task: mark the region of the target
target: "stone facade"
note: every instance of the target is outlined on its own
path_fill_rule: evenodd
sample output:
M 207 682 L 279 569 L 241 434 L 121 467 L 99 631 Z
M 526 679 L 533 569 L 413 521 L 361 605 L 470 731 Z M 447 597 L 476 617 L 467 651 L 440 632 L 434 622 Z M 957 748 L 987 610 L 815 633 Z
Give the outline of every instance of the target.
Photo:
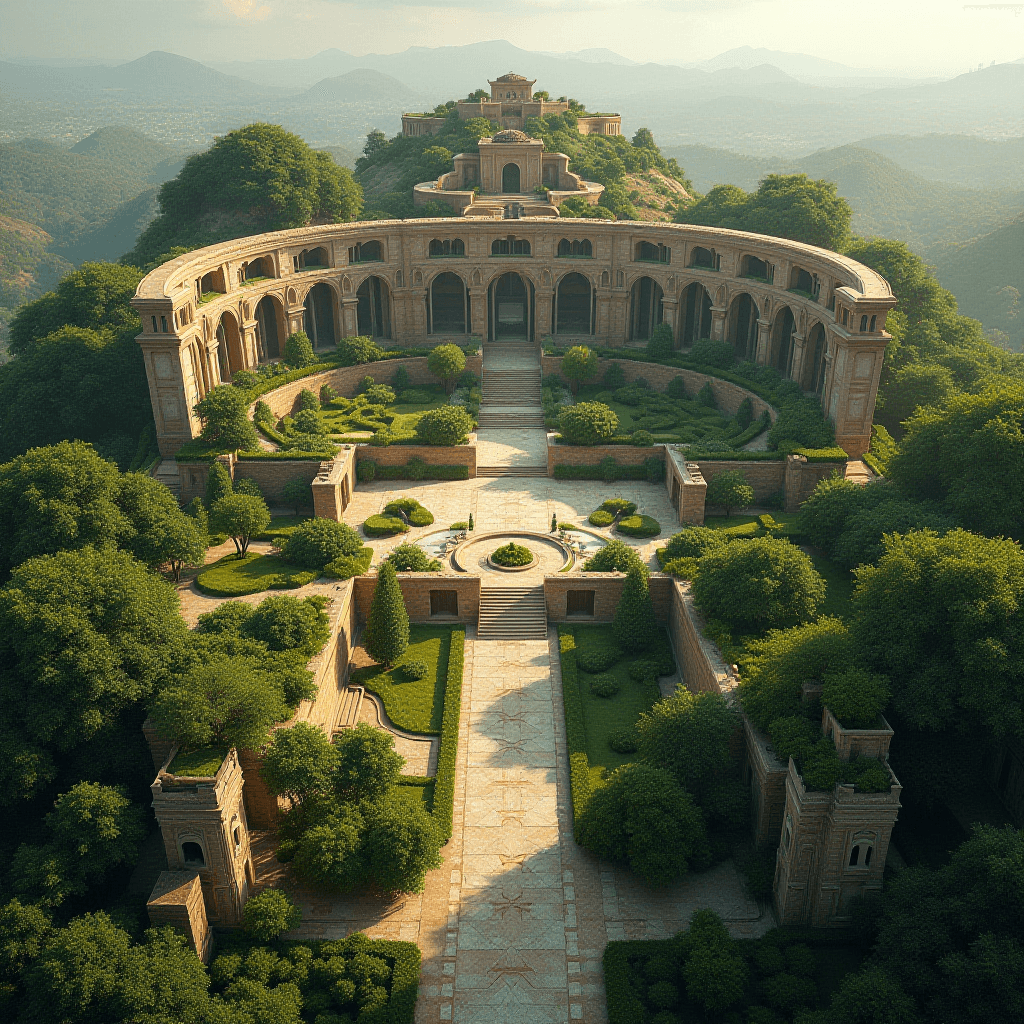
M 413 459 L 419 459 L 428 465 L 441 466 L 467 466 L 469 478 L 475 478 L 477 474 L 477 450 L 475 445 L 471 444 L 448 447 L 437 447 L 418 445 L 395 445 L 387 447 L 379 447 L 367 445 L 358 445 L 356 451 L 357 462 L 370 461 L 382 466 L 404 465 Z
M 147 902 L 147 910 L 150 922 L 153 927 L 169 925 L 184 934 L 193 950 L 204 963 L 209 964 L 213 949 L 213 935 L 208 923 L 199 872 L 194 871 L 164 871 L 160 873 L 156 884 Z
M 371 334 L 392 345 L 427 345 L 492 336 L 497 327 L 489 312 L 498 290 L 512 280 L 527 298 L 523 331 L 535 341 L 550 334 L 558 340 L 557 293 L 567 279 L 590 289 L 593 314 L 589 342 L 608 347 L 643 340 L 658 321 L 668 323 L 681 347 L 687 339 L 687 310 L 694 285 L 710 304 L 709 334 L 770 365 L 817 396 L 836 429 L 837 442 L 855 457 L 868 449 L 874 403 L 886 344 L 885 317 L 896 301 L 882 276 L 840 254 L 788 240 L 723 229 L 667 223 L 529 220 L 502 224 L 463 218 L 321 225 L 235 239 L 197 250 L 165 263 L 142 279 L 132 303 L 144 323 L 138 342 L 143 349 L 160 450 L 167 457 L 202 431 L 193 406 L 212 388 L 239 371 L 276 359 L 286 333 L 307 327 L 322 352 L 347 335 Z M 688 373 L 623 361 L 624 372 L 644 375 Z M 431 242 L 459 241 L 455 255 L 431 256 Z M 589 244 L 590 257 L 558 255 L 574 242 Z M 803 274 L 813 278 L 817 292 L 789 289 Z M 240 283 L 248 266 L 259 260 L 262 279 Z M 763 279 L 749 274 L 753 258 L 773 272 Z M 712 384 L 727 412 L 728 381 Z M 495 242 L 509 242 L 509 251 L 493 255 Z M 378 370 L 375 366 L 352 368 L 360 375 Z M 713 268 L 701 265 L 713 254 Z
M 477 623 L 479 611 L 481 581 L 479 576 L 446 572 L 436 573 L 398 573 L 398 580 L 410 621 L 447 623 L 458 622 Z M 354 578 L 355 594 L 354 601 L 359 621 L 366 622 L 378 578 L 375 573 Z M 432 614 L 431 607 L 431 591 L 456 592 L 458 615 Z
M 241 922 L 242 911 L 254 879 L 247 821 L 243 798 L 243 773 L 235 750 L 228 752 L 215 777 L 198 778 L 173 775 L 168 769 L 178 748 L 175 747 L 152 784 L 153 807 L 164 843 L 170 872 L 195 871 L 200 882 L 207 917 L 213 925 L 234 926 Z
M 568 573 L 544 577 L 544 591 L 548 622 L 612 622 L 626 578 L 625 573 L 608 573 Z M 672 595 L 673 578 L 660 574 L 653 574 L 648 582 L 657 620 L 665 622 L 669 617 Z M 576 591 L 593 592 L 593 615 L 567 614 L 567 593 Z

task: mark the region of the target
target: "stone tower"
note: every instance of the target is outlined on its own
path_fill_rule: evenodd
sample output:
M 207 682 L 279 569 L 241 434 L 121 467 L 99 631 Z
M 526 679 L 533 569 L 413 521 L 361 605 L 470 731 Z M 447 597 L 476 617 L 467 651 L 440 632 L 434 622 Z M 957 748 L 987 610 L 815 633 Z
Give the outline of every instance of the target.
M 850 900 L 869 891 L 880 892 L 891 833 L 899 812 L 901 786 L 890 770 L 890 790 L 877 793 L 858 793 L 852 785 L 837 785 L 832 792 L 808 791 L 791 757 L 786 780 L 786 797 L 774 884 L 775 908 L 781 925 L 808 925 L 814 927 L 841 927 L 850 923 Z M 883 728 L 867 730 L 845 730 L 826 707 L 823 712 L 823 732 L 833 738 L 841 760 L 856 756 L 874 756 L 886 763 L 892 731 L 882 718 Z
M 248 826 L 243 803 L 243 776 L 236 751 L 230 750 L 213 777 L 174 775 L 175 747 L 151 786 L 154 811 L 164 840 L 169 870 L 173 872 L 196 872 L 200 883 L 209 923 L 223 927 L 240 924 L 244 906 L 254 881 Z

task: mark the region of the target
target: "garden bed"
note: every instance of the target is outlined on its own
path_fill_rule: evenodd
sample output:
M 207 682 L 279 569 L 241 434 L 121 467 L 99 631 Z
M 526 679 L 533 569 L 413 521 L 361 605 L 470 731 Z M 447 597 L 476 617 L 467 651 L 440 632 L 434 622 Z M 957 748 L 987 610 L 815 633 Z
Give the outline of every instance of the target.
M 196 577 L 196 586 L 202 592 L 211 596 L 230 598 L 275 589 L 293 589 L 313 582 L 319 574 L 285 561 L 280 555 L 255 553 L 250 553 L 240 559 L 234 554 L 227 555 L 211 565 Z

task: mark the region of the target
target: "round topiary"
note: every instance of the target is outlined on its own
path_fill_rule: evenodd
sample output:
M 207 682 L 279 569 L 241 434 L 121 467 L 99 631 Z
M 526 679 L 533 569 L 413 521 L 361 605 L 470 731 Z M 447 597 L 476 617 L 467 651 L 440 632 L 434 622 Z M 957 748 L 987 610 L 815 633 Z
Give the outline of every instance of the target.
M 592 673 L 602 672 L 614 665 L 622 656 L 622 652 L 617 646 L 609 645 L 577 648 L 576 654 L 577 658 L 577 665 L 585 671 Z
M 383 354 L 383 350 L 368 337 L 348 337 L 339 342 L 336 349 L 336 359 L 342 366 L 349 366 L 371 362 L 379 360 Z
M 638 659 L 629 666 L 629 675 L 631 680 L 638 683 L 642 682 L 647 679 L 653 679 L 657 677 L 659 665 L 654 661 L 649 659 Z
M 293 421 L 295 431 L 306 434 L 324 434 L 324 428 L 316 412 L 310 409 L 301 409 L 296 414 Z
M 472 429 L 473 421 L 461 406 L 446 405 L 424 413 L 416 425 L 416 435 L 424 443 L 434 446 L 455 446 L 464 440 Z
M 535 557 L 532 551 L 528 548 L 511 542 L 498 548 L 491 554 L 490 558 L 495 564 L 505 567 L 518 567 L 528 565 L 533 562 Z
M 595 402 L 582 402 L 565 408 L 559 416 L 559 427 L 564 439 L 573 445 L 594 445 L 613 436 L 618 427 L 618 416 L 606 405 Z
M 631 441 L 634 446 L 643 447 L 651 447 L 654 442 L 654 436 L 647 430 L 641 429 L 633 432 L 631 436 Z M 667 427 L 671 425 L 670 423 L 665 425 Z
M 394 403 L 396 396 L 394 391 L 390 386 L 383 384 L 374 384 L 365 390 L 365 395 L 367 399 L 371 404 L 380 405 L 389 405 Z
M 442 567 L 438 560 L 430 558 L 422 548 L 412 543 L 404 543 L 397 547 L 388 555 L 387 559 L 395 568 L 397 572 L 432 572 L 441 571 Z
M 622 754 L 631 754 L 636 752 L 639 748 L 639 738 L 634 727 L 616 731 L 610 735 L 608 740 L 609 746 L 614 752 Z
M 363 532 L 370 537 L 380 537 L 409 532 L 410 527 L 400 519 L 381 515 L 375 515 L 368 518 L 363 524 Z
M 645 515 L 633 515 L 620 520 L 616 526 L 617 531 L 629 536 L 640 537 L 651 537 L 659 535 L 661 531 L 660 523 L 652 517 Z
M 362 542 L 356 531 L 348 525 L 323 518 L 314 518 L 305 521 L 293 530 L 283 545 L 282 553 L 287 561 L 306 569 L 319 570 L 339 557 L 354 557 L 362 548 Z
M 596 527 L 605 527 L 611 525 L 614 520 L 614 516 L 610 513 L 601 509 L 592 512 L 588 519 L 589 523 Z
M 425 662 L 419 660 L 415 660 L 406 663 L 400 667 L 406 679 L 413 681 L 420 680 L 426 677 L 429 668 Z
M 605 673 L 594 677 L 590 682 L 590 686 L 591 692 L 597 696 L 604 698 L 609 698 L 618 693 L 620 689 L 620 685 L 617 679 L 613 675 Z
M 635 503 L 626 499 L 618 498 L 605 500 L 600 507 L 603 511 L 611 513 L 613 515 L 622 514 L 626 516 L 630 516 L 635 512 L 637 507 Z
M 300 410 L 311 410 L 315 412 L 320 410 L 321 404 L 319 399 L 316 394 L 307 388 L 303 388 L 298 395 L 298 406 Z

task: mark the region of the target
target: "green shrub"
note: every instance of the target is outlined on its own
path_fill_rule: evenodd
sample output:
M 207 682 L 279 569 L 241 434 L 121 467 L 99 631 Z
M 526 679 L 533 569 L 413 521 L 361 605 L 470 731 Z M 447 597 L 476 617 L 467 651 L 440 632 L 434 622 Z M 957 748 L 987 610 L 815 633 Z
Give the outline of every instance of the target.
M 397 546 L 386 558 L 395 568 L 397 572 L 438 572 L 442 570 L 441 564 L 438 560 L 429 558 L 423 549 L 415 544 L 408 543 Z
M 639 736 L 634 728 L 619 730 L 610 734 L 608 742 L 610 747 L 614 752 L 622 754 L 629 754 L 637 752 L 639 748 Z
M 434 518 L 431 512 L 414 499 L 402 497 L 385 505 L 383 512 L 385 516 L 400 517 L 399 513 L 404 512 L 412 526 L 419 527 L 433 524 Z
M 645 566 L 634 565 L 629 568 L 623 590 L 615 612 L 613 630 L 616 641 L 626 651 L 636 652 L 645 649 L 655 638 L 657 630 L 653 605 L 649 590 L 649 577 Z
M 665 359 L 674 355 L 675 346 L 671 327 L 667 324 L 663 323 L 657 326 L 651 334 L 646 346 L 646 354 L 653 359 Z
M 323 575 L 342 580 L 346 580 L 365 573 L 369 569 L 374 550 L 370 547 L 363 547 L 354 557 L 343 556 L 336 559 L 326 565 L 323 570 Z
M 322 518 L 313 518 L 300 523 L 288 536 L 282 548 L 282 554 L 288 561 L 307 569 L 322 571 L 325 566 L 339 558 L 352 558 L 359 553 L 363 545 L 358 533 L 346 524 Z
M 717 399 L 713 388 L 710 381 L 707 381 L 700 390 L 697 395 L 697 401 L 702 405 L 713 410 L 717 408 Z
M 566 743 L 569 756 L 570 780 L 574 825 L 574 834 L 577 838 L 581 818 L 591 798 L 592 793 L 589 760 L 586 751 L 586 738 L 582 699 L 579 687 L 575 639 L 570 627 L 558 626 L 564 715 L 566 731 Z
M 239 494 L 247 495 L 260 498 L 264 497 L 262 492 L 258 485 L 254 480 L 247 478 L 243 478 L 236 483 L 234 489 L 234 493 Z
M 705 501 L 707 505 L 724 507 L 726 517 L 732 515 L 734 510 L 742 510 L 754 503 L 754 490 L 747 482 L 745 475 L 741 470 L 729 470 L 715 475 L 707 485 Z
M 622 656 L 622 650 L 613 644 L 605 644 L 603 645 L 594 645 L 576 649 L 576 662 L 578 666 L 588 673 L 600 673 L 613 666 Z
M 378 514 L 370 517 L 363 523 L 362 528 L 365 535 L 369 537 L 382 537 L 409 532 L 410 527 L 397 517 L 390 517 Z
M 642 429 L 634 432 L 630 438 L 633 445 L 639 447 L 651 447 L 654 443 L 654 436 L 647 430 Z
M 621 540 L 614 539 L 600 549 L 584 563 L 583 570 L 587 572 L 628 572 L 631 567 L 636 566 L 643 568 L 643 563 L 635 549 Z
M 418 660 L 406 662 L 401 667 L 402 672 L 406 679 L 413 681 L 421 680 L 425 678 L 428 672 L 428 667 L 425 662 Z
M 890 695 L 888 680 L 883 676 L 875 675 L 865 670 L 851 667 L 842 672 L 826 674 L 823 678 L 823 687 L 821 697 L 822 705 L 828 708 L 845 728 L 866 729 L 876 727 L 881 713 L 888 702 Z
M 446 388 L 459 377 L 466 367 L 466 359 L 465 352 L 456 345 L 449 343 L 436 346 L 430 353 L 428 357 L 428 370 L 445 384 Z
M 599 508 L 614 515 L 621 514 L 625 516 L 631 516 L 636 510 L 636 504 L 626 499 L 617 498 L 605 500 Z
M 613 436 L 618 426 L 618 418 L 608 406 L 594 402 L 583 402 L 564 408 L 559 417 L 559 428 L 563 436 L 569 443 L 588 446 L 598 444 L 602 441 Z
M 526 547 L 510 541 L 508 544 L 499 547 L 491 553 L 491 560 L 497 564 L 506 567 L 516 567 L 530 564 L 535 557 L 532 551 Z
M 356 473 L 358 482 L 371 482 L 375 479 L 377 464 L 369 460 L 361 460 L 357 462 Z
M 473 421 L 461 406 L 446 405 L 435 409 L 427 411 L 416 423 L 416 435 L 424 443 L 437 446 L 452 446 L 462 443 L 472 429 Z
M 242 928 L 258 942 L 269 943 L 285 932 L 297 927 L 301 922 L 302 917 L 301 910 L 293 904 L 287 894 L 279 889 L 269 889 L 249 898 L 243 912 Z
M 317 361 L 310 339 L 304 331 L 300 331 L 290 334 L 286 339 L 283 350 L 283 360 L 288 366 L 299 369 L 312 365 Z
M 611 525 L 614 520 L 614 516 L 610 513 L 601 509 L 597 509 L 588 518 L 589 523 L 596 527 L 605 527 Z
M 319 400 L 321 407 L 325 406 L 329 404 L 339 397 L 337 391 L 329 384 L 326 383 L 321 386 L 319 393 Z
M 721 369 L 727 369 L 735 363 L 735 349 L 727 342 L 708 339 L 701 339 L 694 343 L 688 355 L 692 362 Z
M 748 396 L 743 399 L 738 407 L 735 415 L 735 419 L 738 425 L 744 430 L 753 422 L 753 407 L 751 398 Z
M 606 698 L 610 698 L 619 692 L 620 686 L 616 677 L 612 674 L 602 674 L 593 677 L 590 681 L 590 689 L 592 693 L 599 697 Z
M 251 390 L 258 384 L 259 379 L 256 373 L 252 371 L 242 370 L 238 370 L 233 375 L 231 379 L 232 386 L 243 390 Z
M 293 419 L 294 427 L 297 432 L 310 435 L 320 435 L 325 432 L 324 427 L 317 413 L 308 409 L 303 409 L 298 411 Z
M 339 342 L 336 349 L 336 359 L 340 366 L 352 366 L 376 361 L 381 359 L 384 351 L 368 337 L 348 337 Z
M 374 384 L 365 390 L 365 395 L 370 404 L 384 406 L 394 404 L 396 396 L 394 390 L 387 385 L 381 384 Z
M 320 400 L 316 394 L 307 388 L 303 388 L 299 393 L 297 401 L 299 410 L 310 410 L 316 412 L 320 411 L 321 405 Z
M 369 655 L 378 663 L 389 667 L 395 664 L 409 646 L 409 620 L 401 590 L 398 583 L 394 567 L 385 561 L 379 568 L 375 590 L 363 635 L 363 645 Z
M 684 400 L 688 398 L 684 379 L 681 375 L 677 375 L 667 384 L 666 393 L 671 398 Z
M 648 659 L 638 659 L 630 664 L 628 672 L 630 679 L 634 682 L 641 683 L 648 679 L 655 679 L 659 674 L 659 667 L 657 663 Z
M 410 376 L 405 366 L 399 366 L 392 375 L 391 386 L 396 392 L 401 392 L 408 388 L 411 382 Z
M 607 366 L 604 374 L 602 378 L 602 383 L 608 388 L 613 390 L 625 385 L 625 375 L 622 367 L 619 362 L 611 362 Z
M 659 535 L 661 531 L 660 523 L 652 517 L 645 515 L 633 515 L 620 520 L 615 528 L 618 532 L 635 537 L 651 537 Z
M 723 536 L 723 532 L 702 526 L 690 526 L 673 535 L 664 548 L 658 549 L 657 556 L 660 564 L 664 567 L 670 561 L 680 558 L 699 558 L 710 551 L 717 550 L 725 546 L 729 541 L 729 536 Z
M 463 676 L 465 632 L 462 628 L 452 631 L 443 712 L 441 738 L 438 755 L 434 795 L 433 814 L 439 832 L 445 842 L 452 836 L 456 765 Z

